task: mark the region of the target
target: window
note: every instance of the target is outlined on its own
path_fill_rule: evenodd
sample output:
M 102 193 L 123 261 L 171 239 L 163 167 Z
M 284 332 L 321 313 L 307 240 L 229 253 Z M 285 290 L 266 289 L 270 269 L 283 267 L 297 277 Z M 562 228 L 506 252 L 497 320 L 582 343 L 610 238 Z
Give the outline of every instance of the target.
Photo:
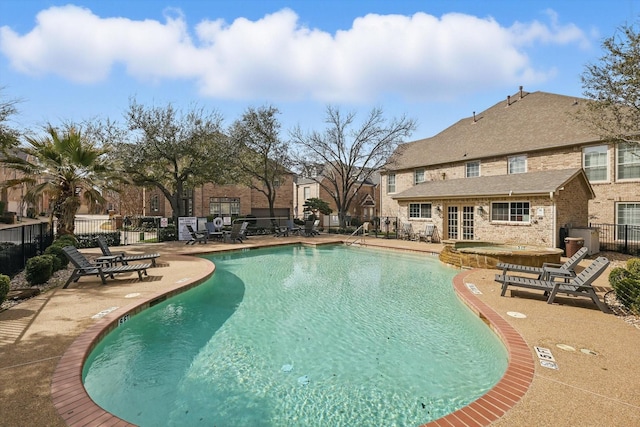
M 600 146 L 586 147 L 583 151 L 583 168 L 590 182 L 602 182 L 608 180 L 608 148 L 605 144 Z
M 616 211 L 617 215 L 617 223 L 616 238 L 619 240 L 640 241 L 640 203 L 618 203 Z
M 394 174 L 389 174 L 387 177 L 387 193 L 395 193 L 396 191 L 396 175 Z
M 425 180 L 425 170 L 423 169 L 416 169 L 414 172 L 414 184 L 418 184 L 424 182 Z
M 530 206 L 529 202 L 496 202 L 492 203 L 491 214 L 491 221 L 497 221 L 528 223 L 530 220 Z
M 431 203 L 410 203 L 409 206 L 409 218 L 432 218 L 432 207 Z
M 617 172 L 617 178 L 621 180 L 626 179 L 640 179 L 640 148 L 637 144 L 623 143 L 618 145 L 617 163 L 618 167 Z
M 476 177 L 480 176 L 480 161 L 475 161 L 473 162 L 467 162 L 465 166 L 465 177 L 469 178 L 470 177 Z
M 303 195 L 304 201 L 308 200 L 310 197 L 310 187 L 304 187 L 303 190 Z
M 215 197 L 211 197 L 210 202 L 209 213 L 212 215 L 225 216 L 236 215 L 240 214 L 240 198 Z
M 151 211 L 156 212 L 158 212 L 159 208 L 159 200 L 158 195 L 152 195 L 150 202 Z
M 527 158 L 524 154 L 520 156 L 513 156 L 508 158 L 508 174 L 512 174 L 525 173 L 527 168 L 526 162 Z

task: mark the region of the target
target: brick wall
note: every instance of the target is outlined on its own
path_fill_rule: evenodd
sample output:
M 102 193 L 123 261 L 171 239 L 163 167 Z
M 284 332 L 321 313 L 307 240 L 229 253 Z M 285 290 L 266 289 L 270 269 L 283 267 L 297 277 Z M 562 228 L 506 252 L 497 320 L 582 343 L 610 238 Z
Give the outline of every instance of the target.
M 616 166 L 616 148 L 611 144 L 608 149 L 609 159 L 609 181 L 602 183 L 591 183 L 595 198 L 588 202 L 588 222 L 603 223 L 616 223 L 616 202 L 635 202 L 640 203 L 640 180 L 634 180 L 629 182 L 617 181 L 615 176 Z M 533 153 L 527 153 L 527 168 L 528 172 L 548 170 L 577 168 L 582 167 L 582 147 L 560 147 Z M 442 179 L 443 173 L 446 179 L 464 178 L 466 161 L 455 164 L 451 164 L 425 168 L 425 177 L 427 181 Z M 507 173 L 507 156 L 502 157 L 482 159 L 480 167 L 481 176 L 488 176 L 503 175 Z M 387 176 L 382 175 L 381 216 L 398 216 L 401 208 L 387 193 Z M 414 169 L 396 172 L 396 194 L 413 186 Z M 565 218 L 559 219 L 560 224 L 584 222 L 583 220 L 577 221 L 578 217 L 582 218 L 582 212 L 577 213 L 568 213 Z M 582 200 L 576 200 L 577 204 L 582 206 Z M 566 200 L 572 200 L 570 195 Z
M 384 176 L 382 216 L 397 216 L 400 223 L 411 223 L 414 231 L 423 230 L 427 223 L 434 223 L 441 239 L 448 239 L 447 211 L 449 206 L 457 206 L 460 220 L 464 206 L 473 206 L 474 239 L 497 242 L 538 245 L 550 247 L 559 246 L 560 242 L 555 230 L 569 223 L 575 226 L 586 226 L 588 222 L 588 211 L 590 192 L 581 179 L 574 179 L 555 195 L 553 200 L 547 196 L 508 198 L 471 198 L 452 201 L 442 200 L 428 200 L 432 205 L 432 218 L 428 219 L 409 218 L 409 201 L 395 202 L 386 192 L 386 176 Z M 530 202 L 530 222 L 514 223 L 490 222 L 491 202 L 515 202 L 517 201 Z M 396 183 L 406 181 L 407 176 L 396 176 Z M 459 227 L 458 238 L 462 239 L 462 231 Z M 441 206 L 441 213 L 435 208 Z M 482 211 L 478 209 L 481 205 Z

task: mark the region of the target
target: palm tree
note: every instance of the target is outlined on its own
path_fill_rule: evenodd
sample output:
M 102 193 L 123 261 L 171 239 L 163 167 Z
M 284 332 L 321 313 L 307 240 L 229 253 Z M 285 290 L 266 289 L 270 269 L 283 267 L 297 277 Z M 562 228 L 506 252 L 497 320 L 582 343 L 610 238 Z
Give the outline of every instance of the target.
M 10 187 L 26 183 L 28 188 L 26 197 L 33 199 L 44 194 L 49 196 L 52 204 L 51 221 L 55 215 L 58 219 L 56 235 L 74 234 L 75 226 L 75 217 L 80 207 L 83 197 L 88 206 L 93 207 L 103 205 L 105 200 L 102 194 L 105 190 L 112 189 L 115 182 L 122 180 L 108 163 L 105 150 L 96 146 L 85 138 L 75 126 L 69 125 L 61 132 L 49 124 L 46 130 L 48 135 L 40 138 L 25 137 L 28 146 L 20 149 L 27 156 L 10 155 L 0 161 L 8 167 L 22 172 L 22 176 L 5 182 L 5 186 Z

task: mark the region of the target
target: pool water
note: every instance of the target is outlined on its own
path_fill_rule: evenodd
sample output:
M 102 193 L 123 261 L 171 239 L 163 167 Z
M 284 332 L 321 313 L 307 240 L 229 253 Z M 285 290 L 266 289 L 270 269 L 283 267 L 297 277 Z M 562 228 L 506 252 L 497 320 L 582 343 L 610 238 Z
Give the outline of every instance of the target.
M 138 314 L 108 335 L 92 352 L 83 369 L 84 384 L 91 398 L 106 410 L 130 422 L 143 426 L 314 426 L 402 426 L 419 425 L 457 410 L 479 397 L 496 384 L 507 368 L 507 351 L 492 331 L 457 299 L 450 283 L 457 270 L 442 265 L 435 257 L 339 246 L 317 247 L 288 246 L 206 257 L 216 263 L 216 272 L 206 283 Z

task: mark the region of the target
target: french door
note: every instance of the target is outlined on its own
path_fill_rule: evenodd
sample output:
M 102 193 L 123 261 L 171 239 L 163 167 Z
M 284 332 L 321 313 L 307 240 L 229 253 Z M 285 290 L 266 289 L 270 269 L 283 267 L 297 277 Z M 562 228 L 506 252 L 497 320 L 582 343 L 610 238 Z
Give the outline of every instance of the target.
M 475 236 L 474 231 L 474 206 L 463 206 L 451 205 L 447 207 L 447 238 L 450 239 L 473 240 Z

